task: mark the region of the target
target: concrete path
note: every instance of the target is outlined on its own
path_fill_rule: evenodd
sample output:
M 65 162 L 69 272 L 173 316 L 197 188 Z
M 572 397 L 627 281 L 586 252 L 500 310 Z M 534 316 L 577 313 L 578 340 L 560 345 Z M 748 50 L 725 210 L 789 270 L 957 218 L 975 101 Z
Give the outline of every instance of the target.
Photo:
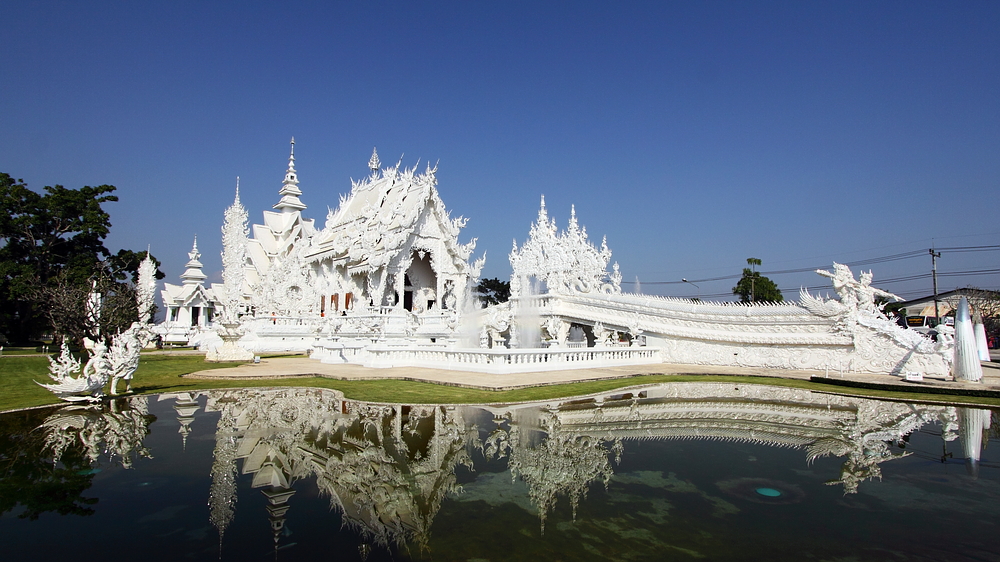
M 428 368 L 400 367 L 379 369 L 347 364 L 330 365 L 304 357 L 263 358 L 260 364 L 246 364 L 234 368 L 200 371 L 184 376 L 199 379 L 244 380 L 253 379 L 273 379 L 295 377 L 321 377 L 342 380 L 375 380 L 390 379 L 416 381 L 487 390 L 499 390 L 597 380 L 615 379 L 654 374 L 689 375 L 722 375 L 755 376 L 808 380 L 813 377 L 824 377 L 853 381 L 898 386 L 901 391 L 918 391 L 922 387 L 1000 391 L 1000 363 L 984 363 L 983 383 L 966 383 L 926 377 L 923 383 L 910 383 L 890 375 L 843 374 L 808 371 L 690 365 L 662 364 L 508 374 L 501 375 Z

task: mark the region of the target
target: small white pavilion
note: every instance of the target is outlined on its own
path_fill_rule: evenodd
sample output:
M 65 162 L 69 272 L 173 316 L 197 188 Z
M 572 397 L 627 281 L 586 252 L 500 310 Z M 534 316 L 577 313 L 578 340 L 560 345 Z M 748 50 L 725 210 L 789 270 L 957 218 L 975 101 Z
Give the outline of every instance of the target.
M 192 249 L 188 254 L 189 260 L 181 277 L 182 285 L 164 283 L 161 298 L 166 311 L 165 321 L 158 330 L 165 343 L 169 343 L 187 345 L 191 337 L 201 329 L 210 327 L 212 323 L 217 301 L 213 288 L 207 288 L 203 285 L 207 277 L 202 270 L 203 265 L 199 260 L 201 255 L 197 247 L 197 237 L 195 237 Z

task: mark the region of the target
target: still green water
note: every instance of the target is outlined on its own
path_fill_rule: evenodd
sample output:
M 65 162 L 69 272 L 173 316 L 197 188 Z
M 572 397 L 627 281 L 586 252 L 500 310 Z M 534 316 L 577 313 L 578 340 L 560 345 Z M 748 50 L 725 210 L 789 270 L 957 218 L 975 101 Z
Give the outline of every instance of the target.
M 0 415 L 0 525 L 7 560 L 94 559 L 123 556 L 152 560 L 754 560 L 1000 560 L 1000 463 L 987 445 L 996 432 L 997 412 L 983 409 L 874 400 L 755 385 L 672 383 L 629 391 L 539 403 L 471 406 L 396 406 L 345 400 L 338 392 L 318 389 L 242 389 L 127 398 L 93 407 L 72 406 Z

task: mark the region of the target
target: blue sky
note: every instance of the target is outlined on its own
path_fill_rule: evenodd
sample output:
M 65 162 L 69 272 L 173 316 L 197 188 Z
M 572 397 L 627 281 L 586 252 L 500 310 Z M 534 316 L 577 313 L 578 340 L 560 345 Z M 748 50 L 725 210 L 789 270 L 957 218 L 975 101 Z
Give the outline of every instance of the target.
M 702 281 L 699 289 L 677 282 L 737 275 L 750 255 L 763 259 L 765 272 L 828 265 L 920 250 L 1000 244 L 996 202 L 1000 187 L 1000 6 L 998 2 L 295 2 L 7 2 L 0 7 L 6 37 L 0 53 L 0 169 L 33 186 L 114 184 L 122 201 L 108 205 L 114 225 L 108 248 L 154 249 L 170 281 L 177 282 L 195 233 L 207 274 L 219 278 L 222 212 L 232 199 L 236 175 L 253 222 L 276 202 L 293 135 L 306 215 L 322 225 L 326 212 L 366 169 L 373 145 L 385 163 L 439 162 L 439 190 L 451 213 L 471 218 L 462 239 L 479 238 L 477 253 L 489 251 L 484 276 L 508 277 L 511 239 L 523 242 L 544 193 L 550 212 L 564 227 L 572 203 L 595 243 L 606 236 L 629 286 L 638 277 L 643 291 L 684 296 L 727 294 L 736 280 Z M 1000 253 L 943 251 L 941 273 L 1000 269 Z M 930 273 L 927 255 L 874 264 L 875 281 Z M 942 276 L 941 290 L 968 285 L 1000 289 L 1000 273 Z M 930 294 L 929 278 L 881 284 L 909 298 Z M 805 273 L 773 276 L 783 289 L 827 285 L 818 275 Z

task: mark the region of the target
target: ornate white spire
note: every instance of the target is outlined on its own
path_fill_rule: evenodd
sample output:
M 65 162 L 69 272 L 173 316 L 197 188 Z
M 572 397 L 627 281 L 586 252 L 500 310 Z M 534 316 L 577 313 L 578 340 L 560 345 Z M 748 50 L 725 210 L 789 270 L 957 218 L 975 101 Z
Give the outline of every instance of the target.
M 242 300 L 242 293 L 245 275 L 244 269 L 246 262 L 246 250 L 248 242 L 248 212 L 241 203 L 239 196 L 239 180 L 237 177 L 237 185 L 235 201 L 224 213 L 224 224 L 222 228 L 223 240 L 222 260 L 223 264 L 223 281 L 225 288 L 225 295 L 217 295 L 222 298 L 224 306 L 222 312 L 223 320 L 232 323 L 238 323 L 238 308 Z
M 292 212 L 304 210 L 307 206 L 300 201 L 299 197 L 302 193 L 298 187 L 297 173 L 294 167 L 294 137 L 291 138 L 291 148 L 288 166 L 282 188 L 278 191 L 282 198 L 273 208 L 285 212 Z
M 576 216 L 575 209 L 575 205 L 571 205 L 571 214 L 567 228 L 568 232 L 575 234 L 579 229 L 578 221 Z
M 186 270 L 181 276 L 184 285 L 195 285 L 200 284 L 208 278 L 202 271 L 203 264 L 199 260 L 201 255 L 197 246 L 197 236 L 195 236 L 193 246 L 190 252 L 188 252 L 189 260 L 185 266 Z
M 373 146 L 373 152 L 368 164 L 369 168 L 374 176 L 380 168 L 380 162 L 379 158 L 377 154 L 377 149 Z

